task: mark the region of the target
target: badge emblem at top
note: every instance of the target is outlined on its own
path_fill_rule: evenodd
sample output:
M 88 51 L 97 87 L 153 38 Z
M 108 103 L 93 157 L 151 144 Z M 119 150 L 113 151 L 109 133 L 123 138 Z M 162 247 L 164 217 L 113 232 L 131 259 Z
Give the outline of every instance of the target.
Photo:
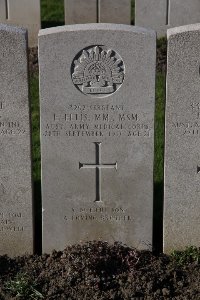
M 123 61 L 119 54 L 112 49 L 108 49 L 104 46 L 94 46 L 88 47 L 79 52 L 73 61 L 72 66 L 72 80 L 74 84 L 82 93 L 96 97 L 103 97 L 111 95 L 119 89 L 123 83 L 125 74 L 125 66 Z

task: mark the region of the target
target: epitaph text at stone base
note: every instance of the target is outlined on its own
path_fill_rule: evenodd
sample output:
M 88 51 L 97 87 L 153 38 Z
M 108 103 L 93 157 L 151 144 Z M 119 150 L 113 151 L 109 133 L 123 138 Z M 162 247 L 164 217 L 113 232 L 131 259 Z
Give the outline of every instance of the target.
M 91 240 L 105 240 L 110 242 L 119 241 L 145 250 L 152 245 L 153 189 L 154 118 L 156 37 L 153 31 L 122 25 L 91 24 L 89 25 L 78 25 L 42 30 L 39 36 L 39 49 L 41 100 L 42 177 L 43 219 L 43 252 L 49 252 L 53 249 L 63 249 L 66 245 Z
M 28 86 L 27 59 L 27 34 L 25 30 L 5 25 L 0 24 L 0 118 L 0 255 L 6 254 L 10 256 L 15 256 L 33 252 L 33 226 L 32 203 L 31 156 L 30 120 Z

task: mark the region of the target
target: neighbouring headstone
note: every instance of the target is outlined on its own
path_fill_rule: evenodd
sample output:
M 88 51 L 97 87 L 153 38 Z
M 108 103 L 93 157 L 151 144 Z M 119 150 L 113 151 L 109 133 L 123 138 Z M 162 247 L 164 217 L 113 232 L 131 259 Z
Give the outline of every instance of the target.
M 168 16 L 169 11 L 168 0 L 135 0 L 135 25 L 139 26 L 143 26 L 147 28 L 151 28 L 157 31 L 158 36 L 162 36 L 166 34 L 166 31 L 168 27 L 168 24 L 167 26 L 169 15 Z
M 196 23 L 200 22 L 200 0 L 135 0 L 135 24 L 138 26 L 142 26 L 156 30 L 159 37 L 166 35 L 167 29 L 178 26 Z
M 98 22 L 98 13 L 97 0 L 65 0 L 65 24 L 79 24 L 90 23 L 94 23 Z
M 169 2 L 170 8 L 169 23 L 170 27 L 180 26 L 183 25 L 199 23 L 200 21 L 200 1 L 198 0 L 168 0 Z
M 97 23 L 109 23 L 126 24 L 130 24 L 131 20 L 131 4 L 130 0 L 65 0 L 65 24 L 74 24 Z
M 41 95 L 41 133 L 42 155 L 42 187 L 43 209 L 43 252 L 49 252 L 53 249 L 63 249 L 66 245 L 89 240 L 106 240 L 110 242 L 119 241 L 144 249 L 152 246 L 153 186 L 154 121 L 155 76 L 156 36 L 154 32 L 126 25 L 100 24 L 86 24 L 84 25 L 74 25 L 48 29 L 40 31 L 39 40 L 40 79 Z
M 29 46 L 32 47 L 37 46 L 38 42 L 38 33 L 41 26 L 40 15 L 40 0 L 0 0 L 0 22 L 3 23 L 14 25 L 26 28 L 28 29 L 29 42 Z
M 29 106 L 27 63 L 27 34 L 25 30 L 5 25 L 0 24 L 0 137 L 0 212 L 0 255 L 7 254 L 10 256 L 20 255 L 33 252 L 33 230 L 32 201 L 31 157 L 31 150 Z
M 6 17 L 6 12 L 7 10 L 6 5 L 6 1 L 4 0 L 3 1 L 1 0 L 0 3 L 0 20 L 7 18 Z
M 165 162 L 164 213 L 164 252 L 170 252 L 173 250 L 182 250 L 191 245 L 200 247 L 200 223 L 199 219 L 200 211 L 200 146 L 200 68 L 200 24 L 196 25 L 190 25 L 172 29 L 168 31 L 168 64 L 167 87 L 166 120 Z
M 130 25 L 131 21 L 131 1 L 129 0 L 100 0 L 100 18 L 99 22 L 102 23 L 111 23 L 122 24 L 126 24 Z

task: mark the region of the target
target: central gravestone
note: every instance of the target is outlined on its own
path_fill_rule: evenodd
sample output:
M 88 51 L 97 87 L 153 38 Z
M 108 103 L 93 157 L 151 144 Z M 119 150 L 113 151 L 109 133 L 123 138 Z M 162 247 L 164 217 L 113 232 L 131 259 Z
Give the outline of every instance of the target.
M 149 248 L 152 242 L 153 178 L 154 124 L 155 73 L 156 36 L 153 31 L 123 25 L 89 24 L 67 26 L 42 30 L 39 35 L 40 80 L 41 90 L 41 127 L 42 149 L 42 185 L 43 207 L 43 252 L 49 252 L 53 249 L 63 249 L 66 245 L 89 240 L 106 240 L 110 242 L 119 241 L 143 249 Z

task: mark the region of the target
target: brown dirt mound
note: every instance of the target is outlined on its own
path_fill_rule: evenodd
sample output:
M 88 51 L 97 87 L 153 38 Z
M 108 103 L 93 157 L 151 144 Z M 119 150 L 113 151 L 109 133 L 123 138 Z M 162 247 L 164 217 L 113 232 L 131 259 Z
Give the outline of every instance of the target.
M 174 264 L 167 255 L 154 256 L 150 251 L 138 251 L 132 248 L 117 243 L 110 245 L 105 242 L 90 242 L 85 244 L 68 247 L 62 252 L 58 252 L 54 251 L 51 255 L 33 256 L 19 257 L 15 259 L 11 259 L 5 256 L 0 257 L 0 300 L 16 299 L 16 293 L 8 293 L 6 282 L 14 278 L 18 272 L 25 274 L 46 300 L 54 299 L 63 300 L 107 300 L 111 299 L 118 300 L 160 300 L 164 299 L 187 300 L 200 300 L 200 265 L 196 263 L 188 263 L 181 267 Z M 40 299 L 27 296 L 19 298 L 21 299 Z

